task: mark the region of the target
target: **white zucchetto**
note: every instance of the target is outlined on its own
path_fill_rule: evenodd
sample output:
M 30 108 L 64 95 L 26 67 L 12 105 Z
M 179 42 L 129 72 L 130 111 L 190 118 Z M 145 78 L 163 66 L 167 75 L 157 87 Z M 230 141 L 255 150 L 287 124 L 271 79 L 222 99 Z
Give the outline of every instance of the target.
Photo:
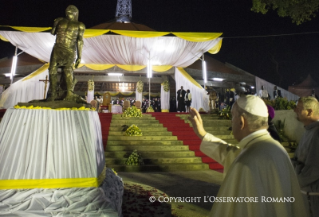
M 256 96 L 252 95 L 247 95 L 245 96 L 241 96 L 237 101 L 237 103 L 240 108 L 253 115 L 264 117 L 268 117 L 268 110 L 266 105 L 262 99 Z

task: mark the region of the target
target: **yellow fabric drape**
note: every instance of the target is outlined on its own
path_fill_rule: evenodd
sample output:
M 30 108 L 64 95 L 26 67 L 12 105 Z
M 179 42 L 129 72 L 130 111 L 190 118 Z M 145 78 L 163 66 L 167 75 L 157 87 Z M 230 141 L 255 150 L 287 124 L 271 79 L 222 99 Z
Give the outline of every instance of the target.
M 115 65 L 122 69 L 123 69 L 127 71 L 138 71 L 145 68 L 147 66 L 139 65 Z
M 85 66 L 93 70 L 105 70 L 111 68 L 115 66 L 114 64 L 84 64 Z
M 147 31 L 138 31 L 120 30 L 111 30 L 111 32 L 122 35 L 132 37 L 143 38 L 160 37 L 169 34 L 169 32 L 165 32 Z
M 104 168 L 104 169 L 98 178 L 76 178 L 54 179 L 32 179 L 10 180 L 0 180 L 0 189 L 27 189 L 42 188 L 46 189 L 53 188 L 80 188 L 99 187 L 105 178 L 106 176 L 106 168 Z
M 159 97 L 160 95 L 160 93 L 151 93 L 150 96 L 153 97 Z M 150 94 L 148 92 L 144 92 L 143 95 L 143 96 L 147 96 Z
M 152 70 L 158 72 L 164 72 L 172 68 L 174 66 L 165 65 L 161 65 L 163 66 L 152 66 Z
M 49 63 L 47 63 L 45 64 L 37 70 L 28 76 L 23 79 L 22 81 L 25 81 L 34 77 L 42 73 L 49 68 Z
M 107 30 L 104 29 L 86 29 L 84 33 L 84 38 L 96 37 L 107 33 L 111 30 L 107 29 Z
M 222 39 L 217 43 L 219 44 L 217 44 L 209 50 L 208 51 L 209 53 L 214 54 L 218 53 L 220 51 L 222 44 Z
M 6 42 L 9 42 L 9 40 L 8 40 L 4 37 L 1 35 L 0 34 L 0 39 Z
M 11 28 L 24 32 L 32 33 L 46 31 L 52 29 L 52 27 L 26 27 L 14 26 L 10 26 Z
M 161 112 L 169 112 L 169 110 L 167 109 L 162 109 Z
M 103 94 L 108 93 L 112 96 L 122 95 L 125 96 L 130 96 L 136 93 L 134 92 L 116 92 L 114 93 L 110 92 L 106 92 Z
M 203 42 L 213 40 L 217 38 L 223 34 L 221 33 L 206 33 L 188 32 L 180 32 L 176 33 L 175 32 L 171 33 L 178 37 L 188 41 L 197 42 Z
M 198 87 L 202 89 L 204 88 L 186 72 L 182 67 L 178 67 L 178 69 L 182 74 L 185 78 Z

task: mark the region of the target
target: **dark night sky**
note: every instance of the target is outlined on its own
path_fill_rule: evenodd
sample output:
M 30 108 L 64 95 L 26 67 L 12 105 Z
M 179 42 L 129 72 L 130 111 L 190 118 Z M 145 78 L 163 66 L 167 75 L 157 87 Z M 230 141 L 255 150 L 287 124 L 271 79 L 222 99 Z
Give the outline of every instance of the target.
M 237 36 L 253 36 L 311 32 L 319 32 L 319 19 L 315 17 L 312 21 L 299 25 L 293 24 L 289 18 L 280 18 L 276 13 L 271 11 L 267 15 L 257 14 L 250 10 L 253 1 L 225 0 L 132 0 L 133 8 L 133 22 L 144 24 L 158 31 L 212 32 L 223 32 L 223 44 L 220 52 L 212 57 L 221 61 L 230 63 L 248 72 L 285 88 L 310 74 L 319 82 L 319 34 L 306 34 L 277 37 L 247 38 L 230 38 Z M 0 25 L 25 26 L 47 27 L 52 26 L 54 18 L 64 16 L 65 8 L 70 4 L 76 5 L 80 12 L 79 21 L 83 22 L 87 28 L 114 19 L 117 0 L 96 0 L 88 1 L 56 0 L 52 1 L 42 0 L 9 0 L 0 0 Z M 0 58 L 13 56 L 14 48 L 11 44 L 0 41 Z M 278 63 L 280 76 L 275 72 L 275 64 L 271 61 L 272 57 Z

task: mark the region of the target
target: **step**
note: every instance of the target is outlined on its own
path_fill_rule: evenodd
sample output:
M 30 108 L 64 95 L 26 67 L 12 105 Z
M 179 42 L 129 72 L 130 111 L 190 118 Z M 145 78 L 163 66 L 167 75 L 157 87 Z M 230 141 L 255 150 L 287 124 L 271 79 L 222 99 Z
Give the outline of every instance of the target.
M 140 128 L 141 127 L 163 127 L 163 124 L 157 123 L 149 123 L 151 124 L 146 123 L 142 124 L 144 123 L 138 123 L 140 124 L 135 124 L 136 125 Z M 110 127 L 119 127 L 124 125 L 128 125 L 127 124 L 119 123 L 112 123 L 111 122 Z M 131 123 L 133 124 L 135 123 Z
M 147 133 L 142 130 L 143 134 L 147 134 L 147 136 L 172 136 L 172 132 L 162 131 L 147 131 Z M 121 135 L 126 136 L 124 135 L 125 133 L 126 132 L 116 131 L 110 131 L 108 135 L 117 135 L 117 136 Z
M 111 165 L 106 165 L 107 167 L 112 168 L 116 171 L 127 172 L 144 172 L 163 171 L 185 171 L 204 170 L 209 170 L 209 166 L 208 164 L 200 163 L 196 163 L 190 164 L 192 163 L 188 164 L 172 164 L 152 165 L 133 166 L 119 165 L 115 165 L 109 164 Z
M 140 120 L 119 120 L 121 119 L 115 120 L 113 119 L 111 122 L 111 124 L 121 123 L 122 124 L 137 124 L 135 125 L 142 124 L 157 124 L 160 122 L 157 120 L 144 120 L 146 119 L 142 120 L 144 119 Z
M 142 140 L 146 141 L 153 140 L 177 140 L 177 137 L 175 136 L 110 136 L 109 134 L 108 139 L 109 141 L 116 140 L 123 140 L 125 141 L 130 140 L 128 141 L 137 140 Z
M 159 127 L 151 127 L 138 125 L 139 129 L 141 129 L 142 132 L 156 131 L 156 132 L 160 131 L 164 131 L 167 132 L 167 128 L 161 126 Z M 121 132 L 123 128 L 121 127 L 123 126 L 114 126 L 116 127 L 110 126 L 109 129 L 110 133 L 112 131 L 119 131 Z
M 134 117 L 126 117 L 114 116 L 113 115 L 112 120 L 156 120 L 155 117 L 150 116 Z
M 123 114 L 112 114 L 112 118 L 124 118 L 120 116 Z M 142 118 L 148 118 L 153 117 L 151 114 L 142 114 Z M 129 118 L 133 118 L 135 117 L 131 117 Z
M 169 151 L 168 152 L 162 151 L 151 151 L 147 152 L 139 151 L 143 158 L 169 158 L 174 157 L 172 158 L 185 157 L 194 157 L 195 155 L 193 151 L 188 151 Z M 129 151 L 128 151 L 107 152 L 109 151 L 105 152 L 105 158 L 111 157 L 112 158 L 117 157 L 115 158 L 122 157 L 129 157 L 129 155 L 133 152 Z
M 170 140 L 162 141 L 164 140 L 158 141 L 141 141 L 135 140 L 137 141 L 123 141 L 117 140 L 119 141 L 107 141 L 107 146 L 127 145 L 147 145 L 151 146 L 162 145 L 183 145 L 183 141 L 175 140 Z
M 178 158 L 143 158 L 144 163 L 145 165 L 156 164 L 154 165 L 162 164 L 166 164 L 185 163 L 202 163 L 202 161 L 200 157 L 182 157 Z M 120 164 L 124 165 L 127 159 L 128 158 L 108 158 L 106 159 L 105 160 L 106 164 Z
M 188 146 L 182 145 L 165 145 L 167 146 L 159 145 L 146 146 L 140 145 L 119 145 L 117 146 L 106 146 L 105 152 L 106 151 L 132 151 L 134 150 L 146 152 L 147 151 L 182 151 L 189 150 Z

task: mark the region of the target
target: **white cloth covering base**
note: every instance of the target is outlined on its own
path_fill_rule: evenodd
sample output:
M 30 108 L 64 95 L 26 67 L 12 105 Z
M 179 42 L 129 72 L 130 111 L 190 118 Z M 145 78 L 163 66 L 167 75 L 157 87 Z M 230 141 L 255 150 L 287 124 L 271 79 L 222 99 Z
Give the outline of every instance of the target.
M 0 183 L 4 180 L 29 180 L 79 178 L 97 178 L 102 173 L 105 163 L 100 121 L 97 112 L 93 111 L 18 109 L 8 109 L 5 114 L 0 125 Z M 121 207 L 124 188 L 121 178 L 115 175 L 112 170 L 107 169 L 106 177 L 99 187 L 77 188 L 48 188 L 42 185 L 36 188 L 20 189 L 8 189 L 0 190 L 0 216 L 113 216 L 121 216 Z

